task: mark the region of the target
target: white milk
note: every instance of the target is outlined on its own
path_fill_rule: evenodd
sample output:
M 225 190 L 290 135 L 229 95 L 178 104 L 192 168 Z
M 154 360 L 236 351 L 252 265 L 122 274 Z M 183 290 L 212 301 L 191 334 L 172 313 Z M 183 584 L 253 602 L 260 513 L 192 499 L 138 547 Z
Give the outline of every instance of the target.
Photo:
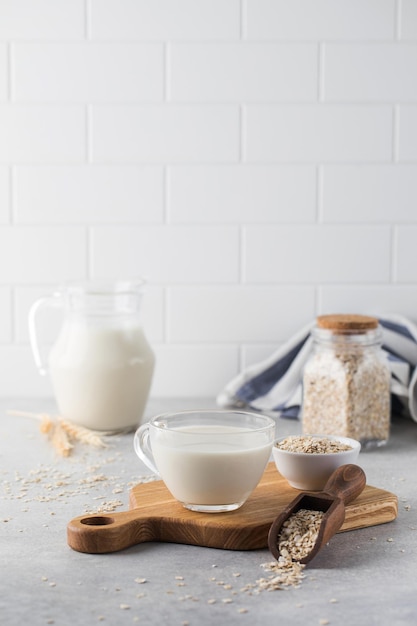
M 262 442 L 254 432 L 242 433 L 242 429 L 224 426 L 207 427 L 195 426 L 169 431 L 165 436 L 158 433 L 151 440 L 152 450 L 157 467 L 164 482 L 173 495 L 181 502 L 194 504 L 215 505 L 237 503 L 245 500 L 258 483 L 269 459 L 272 444 Z M 221 432 L 225 435 L 222 442 L 217 435 L 211 440 L 207 433 L 211 431 L 217 433 Z M 177 442 L 173 442 L 176 433 L 181 434 Z M 204 433 L 202 437 L 197 433 Z
M 58 406 L 62 416 L 76 423 L 92 429 L 105 430 L 115 430 L 129 428 L 138 424 L 143 414 L 151 385 L 154 366 L 154 355 L 139 324 L 109 325 L 89 325 L 81 320 L 67 320 L 49 356 L 49 367 Z

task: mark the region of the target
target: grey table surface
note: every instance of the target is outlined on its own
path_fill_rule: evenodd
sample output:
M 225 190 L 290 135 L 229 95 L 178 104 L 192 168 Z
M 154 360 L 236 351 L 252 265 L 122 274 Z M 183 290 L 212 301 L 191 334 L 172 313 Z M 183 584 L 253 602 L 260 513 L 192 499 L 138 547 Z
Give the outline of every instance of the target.
M 58 456 L 35 419 L 8 415 L 9 409 L 55 413 L 53 400 L 29 399 L 2 399 L 0 403 L 0 473 L 2 482 L 0 524 L 1 583 L 0 604 L 0 624 L 6 626 L 28 624 L 32 626 L 88 624 L 168 624 L 173 626 L 216 624 L 262 625 L 266 624 L 307 625 L 343 624 L 391 626 L 417 624 L 417 424 L 407 418 L 393 418 L 390 441 L 385 447 L 360 453 L 360 464 L 366 472 L 368 483 L 396 494 L 399 500 L 398 518 L 388 524 L 337 534 L 305 569 L 306 576 L 299 588 L 249 593 L 245 588 L 268 574 L 261 565 L 273 559 L 268 550 L 232 551 L 169 543 L 149 542 L 113 554 L 93 555 L 76 552 L 66 544 L 66 525 L 73 517 L 107 507 L 123 510 L 128 509 L 129 489 L 150 474 L 133 452 L 133 433 L 113 436 L 107 449 L 97 449 L 79 443 L 68 458 Z M 171 410 L 216 407 L 213 399 L 190 399 L 150 400 L 145 417 Z M 277 418 L 277 436 L 300 433 L 300 422 Z

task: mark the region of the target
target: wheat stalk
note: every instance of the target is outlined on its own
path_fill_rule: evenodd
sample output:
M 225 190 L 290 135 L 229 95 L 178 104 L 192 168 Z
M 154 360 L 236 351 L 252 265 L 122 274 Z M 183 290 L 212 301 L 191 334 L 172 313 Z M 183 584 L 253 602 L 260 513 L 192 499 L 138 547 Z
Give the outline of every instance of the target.
M 74 447 L 72 440 L 96 447 L 108 447 L 101 437 L 109 433 L 98 433 L 84 427 L 74 424 L 70 421 L 59 417 L 55 418 L 45 413 L 33 413 L 24 411 L 8 410 L 7 413 L 11 415 L 38 419 L 40 422 L 39 428 L 40 432 L 48 436 L 57 452 L 62 456 L 69 456 Z
M 54 426 L 51 437 L 51 441 L 54 447 L 58 453 L 62 456 L 69 456 L 74 446 L 69 440 L 66 432 L 58 421 Z
M 84 427 L 74 424 L 68 420 L 60 418 L 59 423 L 64 431 L 69 434 L 72 438 L 84 443 L 91 445 L 95 447 L 107 447 L 107 444 L 105 444 L 100 435 L 93 431 Z

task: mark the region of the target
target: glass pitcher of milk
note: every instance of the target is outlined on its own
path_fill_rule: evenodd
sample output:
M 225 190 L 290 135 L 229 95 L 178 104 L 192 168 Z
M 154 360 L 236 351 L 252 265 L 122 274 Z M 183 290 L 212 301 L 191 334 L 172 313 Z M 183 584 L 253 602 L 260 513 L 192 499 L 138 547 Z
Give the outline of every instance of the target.
M 81 426 L 102 431 L 118 431 L 132 429 L 141 422 L 149 395 L 155 364 L 154 354 L 145 336 L 139 314 L 144 282 L 140 280 L 107 285 L 90 283 L 68 284 L 50 296 L 41 298 L 34 302 L 29 312 L 29 336 L 36 366 L 42 375 L 50 374 L 56 400 L 61 416 Z M 38 315 L 42 309 L 53 306 L 63 310 L 63 324 L 45 362 L 41 354 L 37 329 Z

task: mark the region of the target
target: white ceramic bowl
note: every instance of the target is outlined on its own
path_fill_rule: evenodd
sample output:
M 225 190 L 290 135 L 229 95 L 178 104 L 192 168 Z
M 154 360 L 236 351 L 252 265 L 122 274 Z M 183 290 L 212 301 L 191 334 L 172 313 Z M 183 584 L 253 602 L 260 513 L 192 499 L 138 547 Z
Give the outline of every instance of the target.
M 350 445 L 351 449 L 345 451 L 330 453 L 315 453 L 293 452 L 282 449 L 276 446 L 288 437 L 283 437 L 275 440 L 272 451 L 274 460 L 279 473 L 288 481 L 291 486 L 299 490 L 312 491 L 319 491 L 323 489 L 328 479 L 335 469 L 344 464 L 356 464 L 361 447 L 360 442 L 350 438 L 326 435 L 316 435 L 304 435 L 315 438 L 324 438 Z

